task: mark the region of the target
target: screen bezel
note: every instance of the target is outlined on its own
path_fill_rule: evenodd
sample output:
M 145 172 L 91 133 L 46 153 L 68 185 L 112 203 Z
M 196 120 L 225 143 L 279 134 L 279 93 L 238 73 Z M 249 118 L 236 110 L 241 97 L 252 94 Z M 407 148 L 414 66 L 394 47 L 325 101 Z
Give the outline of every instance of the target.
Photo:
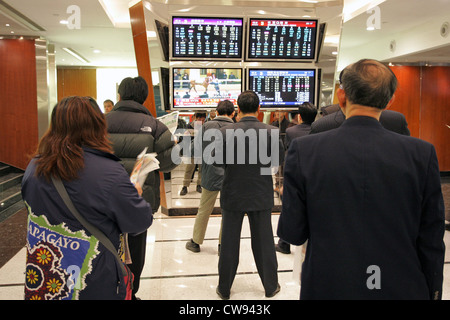
M 207 15 L 184 15 L 178 14 L 176 15 L 170 15 L 170 21 L 169 26 L 170 30 L 169 35 L 169 56 L 171 61 L 203 60 L 220 61 L 240 61 L 244 60 L 245 52 L 244 43 L 246 35 L 245 24 L 245 20 L 243 16 L 239 16 Z M 173 18 L 209 19 L 238 19 L 242 20 L 242 30 L 241 41 L 239 42 L 240 50 L 240 57 L 218 57 L 210 55 L 211 56 L 195 57 L 180 57 L 174 56 L 174 47 L 173 42 L 174 40 L 173 36 L 174 32 Z
M 246 61 L 277 62 L 293 62 L 312 63 L 316 61 L 318 52 L 319 28 L 320 23 L 319 19 L 313 18 L 300 19 L 290 18 L 280 18 L 252 17 L 248 17 L 246 24 L 245 60 Z M 291 21 L 312 21 L 316 22 L 315 43 L 313 50 L 314 50 L 314 54 L 312 58 L 294 58 L 296 59 L 283 58 L 259 57 L 249 57 L 250 53 L 251 22 L 253 20 L 268 20 Z
M 216 109 L 217 105 L 213 106 L 197 106 L 183 107 L 175 106 L 174 101 L 174 81 L 173 77 L 174 69 L 221 69 L 236 70 L 240 70 L 241 74 L 241 94 L 244 90 L 245 86 L 245 69 L 241 67 L 227 66 L 216 66 L 212 67 L 206 66 L 179 65 L 178 65 L 170 66 L 170 102 L 171 110 L 178 111 L 204 110 L 207 111 Z
M 170 69 L 166 67 L 161 67 L 159 68 L 160 88 L 160 95 L 162 103 L 164 107 L 163 109 L 167 111 L 171 109 L 170 106 Z M 166 76 L 162 74 L 166 72 L 167 72 L 167 81 L 164 80 Z
M 311 103 L 317 108 L 317 101 L 318 80 L 318 76 L 319 68 L 311 66 L 312 67 L 293 67 L 290 66 L 286 67 L 247 67 L 245 71 L 246 75 L 246 90 L 254 90 L 250 88 L 250 71 L 257 70 L 264 71 L 279 70 L 302 71 L 314 71 L 314 91 L 312 95 L 313 99 L 314 99 Z M 275 111 L 279 110 L 292 111 L 297 111 L 300 105 L 294 106 L 265 106 L 260 103 L 260 111 Z
M 170 61 L 170 47 L 169 40 L 170 36 L 169 25 L 159 20 L 155 19 L 154 18 L 154 22 L 156 33 L 157 38 L 160 44 L 160 48 L 161 56 L 162 60 L 168 62 Z

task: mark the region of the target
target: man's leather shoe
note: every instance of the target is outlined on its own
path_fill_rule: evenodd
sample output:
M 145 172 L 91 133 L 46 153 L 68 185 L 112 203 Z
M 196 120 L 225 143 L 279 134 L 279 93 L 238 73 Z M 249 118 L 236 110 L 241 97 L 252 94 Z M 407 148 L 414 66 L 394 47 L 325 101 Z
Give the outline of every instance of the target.
M 272 293 L 268 294 L 266 293 L 265 297 L 266 296 L 268 298 L 274 297 L 280 290 L 281 289 L 280 284 L 277 284 L 277 288 Z
M 182 196 L 186 195 L 188 191 L 186 186 L 183 186 L 180 192 L 181 197 Z
M 216 289 L 216 292 L 222 300 L 229 300 L 230 298 L 230 296 L 228 295 L 224 295 L 220 292 L 218 286 Z
M 192 239 L 190 240 L 186 243 L 186 249 L 190 250 L 191 251 L 196 253 L 200 252 L 200 248 L 199 244 L 195 243 Z

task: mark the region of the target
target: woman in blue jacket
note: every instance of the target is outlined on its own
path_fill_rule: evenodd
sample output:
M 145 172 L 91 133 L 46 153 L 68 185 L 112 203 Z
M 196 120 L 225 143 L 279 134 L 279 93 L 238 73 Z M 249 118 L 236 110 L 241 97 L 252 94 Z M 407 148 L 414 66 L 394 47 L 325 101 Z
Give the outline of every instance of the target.
M 25 299 L 124 299 L 126 291 L 122 278 L 121 269 L 114 255 L 83 227 L 66 206 L 51 181 L 52 177 L 60 178 L 76 208 L 84 218 L 103 232 L 111 241 L 118 251 L 123 250 L 123 233 L 137 234 L 145 231 L 151 225 L 153 217 L 150 205 L 143 199 L 130 181 L 128 174 L 112 153 L 112 149 L 108 140 L 105 117 L 93 98 L 73 96 L 62 99 L 53 109 L 50 127 L 39 143 L 36 154 L 27 167 L 22 184 L 22 195 L 28 210 L 27 256 L 25 290 Z

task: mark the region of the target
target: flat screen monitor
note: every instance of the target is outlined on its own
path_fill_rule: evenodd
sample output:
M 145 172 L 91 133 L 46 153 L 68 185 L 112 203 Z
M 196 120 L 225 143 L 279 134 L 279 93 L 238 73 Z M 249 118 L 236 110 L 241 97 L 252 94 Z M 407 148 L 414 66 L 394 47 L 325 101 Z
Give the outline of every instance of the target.
M 318 23 L 318 19 L 285 19 L 249 18 L 248 25 L 246 59 L 250 61 L 291 61 L 312 62 L 316 60 L 317 49 Z
M 247 69 L 248 76 L 247 89 L 255 91 L 258 95 L 260 99 L 261 110 L 274 110 L 283 109 L 296 110 L 303 102 L 309 102 L 316 105 L 317 72 L 317 68 L 299 69 L 262 69 L 251 68 Z
M 162 106 L 164 106 L 164 110 L 170 110 L 170 81 L 170 76 L 169 69 L 164 67 L 160 67 L 160 81 Z
M 157 36 L 159 40 L 162 56 L 162 60 L 165 61 L 169 61 L 169 29 L 168 25 L 161 22 L 162 21 L 155 20 L 155 24 L 157 32 Z
M 172 67 L 172 95 L 173 109 L 195 110 L 216 108 L 220 100 L 230 100 L 237 107 L 237 99 L 243 89 L 242 72 L 242 68 L 210 68 Z
M 196 17 L 176 16 L 171 16 L 172 21 L 171 25 L 172 29 L 171 35 L 171 58 L 174 60 L 197 60 L 201 59 L 210 60 L 241 60 L 243 56 L 242 51 L 243 27 L 243 18 Z
M 318 33 L 319 33 L 318 37 L 317 54 L 316 61 L 314 62 L 318 63 L 319 62 L 322 51 L 322 49 L 324 45 L 324 41 L 326 33 L 327 25 L 326 23 L 321 23 L 320 25 L 319 23 Z

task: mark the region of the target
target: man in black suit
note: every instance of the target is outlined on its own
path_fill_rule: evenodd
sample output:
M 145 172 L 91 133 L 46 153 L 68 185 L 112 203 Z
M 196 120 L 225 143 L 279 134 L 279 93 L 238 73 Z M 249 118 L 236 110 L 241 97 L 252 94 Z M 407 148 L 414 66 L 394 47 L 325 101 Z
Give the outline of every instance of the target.
M 383 127 L 389 130 L 405 135 L 410 135 L 407 122 L 405 117 L 402 113 L 390 110 L 383 110 L 381 113 L 380 120 L 379 120 Z M 325 131 L 337 128 L 345 121 L 345 116 L 341 110 L 338 111 L 327 115 L 315 121 L 311 126 L 311 134 Z
M 222 151 L 223 155 L 216 155 L 216 159 L 224 159 L 224 178 L 221 192 L 220 201 L 222 212 L 222 231 L 219 264 L 219 282 L 216 292 L 223 299 L 228 299 L 239 261 L 240 234 L 244 215 L 247 214 L 250 223 L 252 249 L 257 269 L 265 291 L 266 297 L 272 297 L 280 291 L 277 274 L 277 264 L 271 220 L 271 213 L 274 203 L 274 193 L 271 167 L 277 168 L 284 158 L 284 148 L 279 136 L 279 129 L 261 122 L 256 118 L 259 111 L 259 97 L 252 91 L 244 91 L 237 100 L 240 121 L 221 129 L 224 143 L 217 151 Z
M 287 150 L 289 147 L 289 145 L 293 139 L 301 137 L 309 134 L 311 129 L 311 124 L 314 122 L 317 115 L 317 108 L 312 104 L 308 102 L 304 102 L 298 109 L 298 120 L 299 124 L 291 127 L 286 130 L 285 145 Z M 287 243 L 280 238 L 276 246 L 276 251 L 285 254 L 290 254 L 291 252 L 289 243 Z M 282 187 L 281 189 L 280 196 L 282 196 Z M 284 170 L 284 165 L 282 167 Z
M 317 109 L 312 103 L 306 102 L 300 106 L 298 110 L 299 124 L 291 127 L 286 130 L 285 145 L 288 149 L 291 141 L 296 138 L 309 134 L 311 130 L 311 127 L 317 115 Z
M 341 80 L 341 87 L 337 92 L 339 103 L 346 117 L 345 122 L 337 129 L 296 139 L 291 143 L 285 163 L 283 205 L 278 227 L 278 236 L 292 244 L 300 245 L 308 240 L 301 276 L 301 299 L 440 299 L 442 295 L 443 269 L 445 246 L 443 241 L 444 229 L 444 208 L 437 157 L 433 144 L 387 130 L 378 121 L 382 110 L 391 104 L 398 81 L 390 69 L 377 61 L 363 59 L 345 68 Z

